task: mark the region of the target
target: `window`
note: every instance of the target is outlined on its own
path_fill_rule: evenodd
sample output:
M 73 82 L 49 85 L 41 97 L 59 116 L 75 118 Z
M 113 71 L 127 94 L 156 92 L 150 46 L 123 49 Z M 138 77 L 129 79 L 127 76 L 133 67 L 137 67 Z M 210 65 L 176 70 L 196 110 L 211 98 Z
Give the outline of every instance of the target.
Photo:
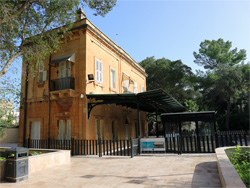
M 134 81 L 134 93 L 137 94 L 138 93 L 137 82 Z
M 129 92 L 129 80 L 124 80 L 124 92 L 127 93 Z
M 44 62 L 40 62 L 39 65 L 39 69 L 38 82 L 42 82 L 46 80 L 47 78 L 47 71 L 44 71 Z
M 103 64 L 100 60 L 96 59 L 95 60 L 95 72 L 96 82 L 100 84 L 104 83 L 103 82 Z
M 59 66 L 59 78 L 61 78 L 70 77 L 71 75 L 71 62 L 67 61 L 64 61 L 60 63 Z
M 35 121 L 31 122 L 31 139 L 34 140 L 40 140 L 40 121 Z
M 111 78 L 110 76 L 111 82 L 111 88 L 114 89 L 116 88 L 116 71 L 113 69 L 111 69 L 111 73 L 110 71 L 111 75 Z
M 59 120 L 58 131 L 58 139 L 61 140 L 70 140 L 71 138 L 71 120 L 67 119 L 69 120 Z
M 145 87 L 141 86 L 141 92 L 144 92 L 144 88 Z
M 96 140 L 100 138 L 103 139 L 104 139 L 104 138 L 103 125 L 102 127 L 103 123 L 103 120 L 102 119 L 100 120 L 101 119 L 96 119 L 95 122 L 95 126 Z
M 117 135 L 115 125 L 115 121 L 112 121 L 112 140 L 113 140 L 117 139 Z

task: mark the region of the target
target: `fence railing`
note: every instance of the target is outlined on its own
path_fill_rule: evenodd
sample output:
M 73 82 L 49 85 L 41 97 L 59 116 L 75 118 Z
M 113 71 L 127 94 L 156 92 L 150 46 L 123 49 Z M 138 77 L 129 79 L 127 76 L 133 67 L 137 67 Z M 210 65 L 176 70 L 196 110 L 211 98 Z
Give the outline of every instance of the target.
M 246 146 L 250 145 L 250 136 L 249 131 L 245 131 L 242 130 L 238 131 L 223 131 L 217 132 L 213 135 L 204 135 L 200 136 L 194 135 L 184 135 L 180 136 L 179 134 L 168 134 L 166 138 L 165 139 L 165 144 L 166 152 L 169 153 L 179 153 L 177 154 L 186 153 L 214 153 L 216 148 L 220 147 L 231 146 L 239 145 L 242 146 Z M 147 152 L 149 151 L 144 151 L 141 153 L 163 153 L 158 151 Z
M 73 89 L 74 91 L 75 87 L 75 78 L 71 77 L 64 77 L 66 78 L 61 78 L 53 80 L 50 81 L 50 91 L 55 91 L 67 89 Z
M 101 158 L 103 155 L 124 156 L 129 156 L 133 157 L 141 153 L 140 148 L 140 139 L 136 138 L 127 140 L 101 140 L 103 139 L 95 140 L 77 140 L 72 138 L 71 140 L 54 140 L 50 139 L 46 140 L 32 140 L 30 139 L 26 140 L 25 146 L 29 148 L 54 149 L 71 150 L 71 155 L 99 155 Z M 220 147 L 240 145 L 241 146 L 246 146 L 250 145 L 250 136 L 249 131 L 220 131 L 222 132 L 217 132 L 213 135 L 205 135 L 201 136 L 193 135 L 190 136 L 186 135 L 169 134 L 165 139 L 165 146 L 166 150 L 162 152 L 153 151 L 152 153 L 179 153 L 177 154 L 186 153 L 214 153 L 216 148 Z
M 101 140 L 103 139 L 95 140 L 77 140 L 72 138 L 71 140 L 54 140 L 50 139 L 46 140 L 34 140 L 30 139 L 26 140 L 26 142 L 25 146 L 29 148 L 50 149 L 52 149 L 71 150 L 71 154 L 72 156 L 77 155 L 99 155 L 99 157 L 102 157 L 103 155 L 130 156 L 132 157 L 138 154 L 138 143 L 136 148 L 135 140 L 139 140 L 137 139 L 123 140 Z

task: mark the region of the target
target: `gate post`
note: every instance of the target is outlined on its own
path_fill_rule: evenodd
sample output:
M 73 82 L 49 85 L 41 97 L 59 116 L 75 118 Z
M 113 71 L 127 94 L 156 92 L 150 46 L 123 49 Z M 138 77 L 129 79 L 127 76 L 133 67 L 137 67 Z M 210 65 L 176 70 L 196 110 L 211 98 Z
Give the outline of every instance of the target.
M 167 141 L 167 137 L 166 137 L 165 138 L 165 153 L 167 153 L 167 149 L 168 145 Z M 166 136 L 166 133 L 165 135 Z
M 178 155 L 181 155 L 182 153 L 182 138 L 180 134 L 179 138 L 178 149 Z
M 71 155 L 74 156 L 74 138 L 71 138 Z
M 30 148 L 30 138 L 28 138 L 28 143 L 27 147 Z
M 50 149 L 50 138 L 48 138 L 48 149 Z
M 133 158 L 133 139 L 131 137 L 131 158 Z
M 140 146 L 141 142 L 140 144 L 140 136 L 138 139 L 138 153 L 140 156 L 141 151 L 140 148 L 141 150 Z
M 100 138 L 98 139 L 99 149 L 99 157 L 102 157 L 102 139 Z

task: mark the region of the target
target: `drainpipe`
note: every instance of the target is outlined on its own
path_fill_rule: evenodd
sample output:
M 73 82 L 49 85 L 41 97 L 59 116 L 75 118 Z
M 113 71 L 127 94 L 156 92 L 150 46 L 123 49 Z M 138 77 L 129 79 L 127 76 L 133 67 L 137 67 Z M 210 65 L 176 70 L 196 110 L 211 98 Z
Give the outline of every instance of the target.
M 48 139 L 50 142 L 50 87 L 51 73 L 51 64 L 50 66 L 51 58 L 51 54 L 49 57 L 49 71 L 48 86 Z
M 26 132 L 27 114 L 27 105 L 28 89 L 28 84 L 29 68 L 29 63 L 28 61 L 26 66 L 25 81 L 25 89 L 24 104 L 24 113 L 23 128 L 23 147 L 25 147 Z

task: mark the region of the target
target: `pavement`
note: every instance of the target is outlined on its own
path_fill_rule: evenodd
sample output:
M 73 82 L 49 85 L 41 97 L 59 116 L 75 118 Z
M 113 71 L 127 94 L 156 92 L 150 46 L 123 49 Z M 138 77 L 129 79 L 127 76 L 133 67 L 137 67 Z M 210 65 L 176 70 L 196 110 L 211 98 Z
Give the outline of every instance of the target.
M 123 187 L 128 188 L 132 188 L 175 187 L 191 187 L 196 188 L 215 187 L 213 188 L 221 187 L 217 166 L 216 157 L 214 153 L 212 154 L 184 154 L 180 155 L 172 154 L 145 154 L 131 158 L 127 156 L 104 156 L 100 158 L 97 156 L 75 156 L 71 158 L 71 164 L 59 166 L 49 169 L 33 173 L 29 175 L 28 180 L 16 183 L 0 182 L 0 188 L 11 187 L 19 188 L 40 187 L 49 187 L 53 188 L 64 187 L 76 188 L 80 187 L 107 188 L 113 187 L 118 188 Z

